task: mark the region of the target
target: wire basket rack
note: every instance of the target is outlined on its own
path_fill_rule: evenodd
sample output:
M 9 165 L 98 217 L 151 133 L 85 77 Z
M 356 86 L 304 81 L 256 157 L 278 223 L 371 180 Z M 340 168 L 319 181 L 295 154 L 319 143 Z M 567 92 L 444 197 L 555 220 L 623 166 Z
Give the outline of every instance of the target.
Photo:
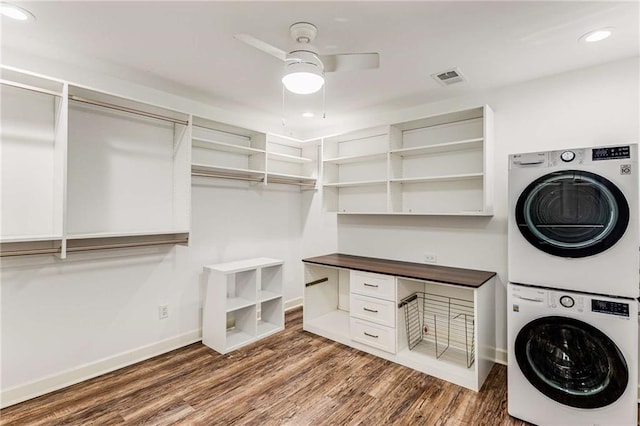
M 430 344 L 435 352 L 436 358 L 441 358 L 448 350 L 452 349 L 458 354 L 464 354 L 460 362 L 466 362 L 466 367 L 470 368 L 475 360 L 474 306 L 472 301 L 423 292 L 416 292 L 400 301 L 399 306 L 404 309 L 407 340 L 409 349 L 412 350 L 422 342 Z

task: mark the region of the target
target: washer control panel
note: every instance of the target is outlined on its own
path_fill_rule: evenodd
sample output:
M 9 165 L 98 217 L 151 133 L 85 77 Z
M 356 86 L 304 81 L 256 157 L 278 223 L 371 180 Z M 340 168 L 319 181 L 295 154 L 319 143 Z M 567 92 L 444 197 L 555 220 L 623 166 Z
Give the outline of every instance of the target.
M 595 298 L 591 300 L 591 311 L 601 313 L 625 317 L 629 317 L 629 303 L 600 300 Z

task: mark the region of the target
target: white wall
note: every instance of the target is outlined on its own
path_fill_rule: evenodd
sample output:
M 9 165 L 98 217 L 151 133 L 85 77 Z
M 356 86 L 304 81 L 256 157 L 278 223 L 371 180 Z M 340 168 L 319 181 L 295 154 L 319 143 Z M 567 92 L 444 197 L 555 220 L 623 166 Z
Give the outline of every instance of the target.
M 496 290 L 496 328 L 498 359 L 504 359 L 506 347 L 507 221 L 507 188 L 508 154 L 521 152 L 624 143 L 640 141 L 640 91 L 638 57 L 627 60 L 541 79 L 465 98 L 425 105 L 408 111 L 399 111 L 390 121 L 401 121 L 446 111 L 488 103 L 495 111 L 494 182 L 494 216 L 490 218 L 456 217 L 396 217 L 338 216 L 338 246 L 340 252 L 345 253 L 420 262 L 425 252 L 436 253 L 441 265 L 497 271 L 498 275 Z
M 252 257 L 266 256 L 284 259 L 284 300 L 299 304 L 302 293 L 301 245 L 303 208 L 302 197 L 295 187 L 284 186 L 265 189 L 243 183 L 194 178 L 192 189 L 192 226 L 190 247 L 182 247 L 107 251 L 89 254 L 70 254 L 67 260 L 56 260 L 51 255 L 2 260 L 1 289 L 2 389 L 4 406 L 14 398 L 22 399 L 96 373 L 131 361 L 141 354 L 151 354 L 200 340 L 201 307 L 204 284 L 201 271 L 203 265 Z M 158 320 L 159 304 L 169 304 L 169 319 Z

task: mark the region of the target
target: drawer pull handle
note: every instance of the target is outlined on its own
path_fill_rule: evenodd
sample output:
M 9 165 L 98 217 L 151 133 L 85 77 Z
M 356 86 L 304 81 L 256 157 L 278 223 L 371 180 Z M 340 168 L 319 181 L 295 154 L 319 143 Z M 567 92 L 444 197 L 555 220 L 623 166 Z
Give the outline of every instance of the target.
M 378 310 L 368 309 L 370 308 L 363 307 L 363 310 L 368 312 L 377 313 L 378 313 Z
M 376 338 L 376 339 L 380 337 L 377 335 L 370 334 L 366 332 L 362 332 L 364 333 L 364 335 L 374 338 Z
M 364 285 L 365 286 L 369 287 L 378 288 L 379 286 L 374 284 L 370 284 L 365 282 Z

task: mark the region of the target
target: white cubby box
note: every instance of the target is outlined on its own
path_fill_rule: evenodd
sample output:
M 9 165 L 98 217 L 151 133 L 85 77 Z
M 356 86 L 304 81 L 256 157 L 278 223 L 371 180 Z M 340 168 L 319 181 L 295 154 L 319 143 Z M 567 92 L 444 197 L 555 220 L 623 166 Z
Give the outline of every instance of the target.
M 206 292 L 203 311 L 203 343 L 218 352 L 224 354 L 284 329 L 284 318 L 282 260 L 269 258 L 256 258 L 204 266 L 206 282 Z
M 491 153 L 493 125 L 492 110 L 487 105 L 425 118 L 368 129 L 323 139 L 323 160 L 325 205 L 327 210 L 345 214 L 459 215 L 464 216 L 492 216 L 492 204 Z

